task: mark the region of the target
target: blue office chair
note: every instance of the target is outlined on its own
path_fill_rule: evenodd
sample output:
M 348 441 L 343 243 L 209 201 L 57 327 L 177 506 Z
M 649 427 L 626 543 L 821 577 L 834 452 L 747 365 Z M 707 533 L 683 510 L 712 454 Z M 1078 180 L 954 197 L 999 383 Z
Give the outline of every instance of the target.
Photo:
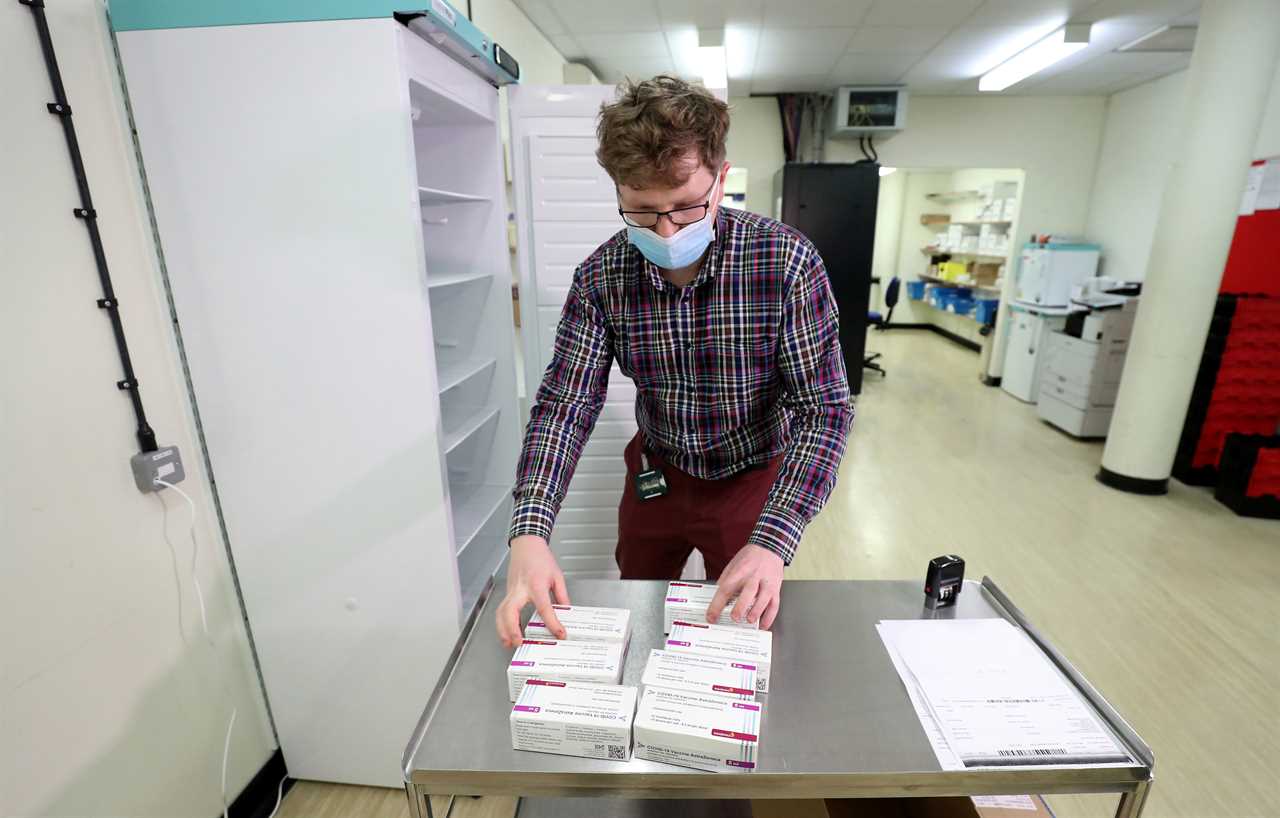
M 899 299 L 900 281 L 899 277 L 894 276 L 886 286 L 884 300 L 887 311 L 883 314 L 878 311 L 869 311 L 867 317 L 868 324 L 875 330 L 882 331 L 887 328 L 890 323 L 893 311 Z M 887 374 L 884 368 L 875 361 L 881 357 L 881 353 L 877 352 L 865 356 L 863 364 L 865 368 L 879 372 L 883 377 Z

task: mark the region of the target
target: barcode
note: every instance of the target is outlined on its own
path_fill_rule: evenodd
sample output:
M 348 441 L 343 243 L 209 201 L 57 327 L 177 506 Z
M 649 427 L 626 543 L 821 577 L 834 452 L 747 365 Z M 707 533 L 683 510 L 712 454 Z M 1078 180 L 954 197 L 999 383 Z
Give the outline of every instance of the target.
M 1035 748 L 1031 749 L 1003 749 L 997 751 L 998 755 L 1005 757 L 1032 756 L 1063 756 L 1068 755 L 1068 751 L 1061 748 Z
M 610 744 L 608 747 L 608 757 L 611 759 L 625 760 L 626 756 L 626 750 L 625 746 L 619 745 L 614 745 Z

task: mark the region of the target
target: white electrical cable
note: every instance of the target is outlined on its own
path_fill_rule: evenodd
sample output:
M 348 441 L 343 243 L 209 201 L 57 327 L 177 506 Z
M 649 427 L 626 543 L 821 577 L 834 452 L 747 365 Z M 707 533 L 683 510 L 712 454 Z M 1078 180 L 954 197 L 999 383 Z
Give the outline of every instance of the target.
M 203 633 L 210 646 L 216 647 L 209 628 L 205 602 L 197 571 L 199 550 L 198 541 L 195 535 L 196 509 L 195 503 L 189 495 L 174 484 L 156 477 L 153 484 L 164 488 L 171 489 L 185 500 L 190 510 L 191 518 L 188 530 L 189 538 L 192 545 L 191 576 L 197 599 Z M 229 818 L 229 807 L 227 799 L 226 782 L 230 743 L 233 729 L 238 713 L 238 708 L 233 705 L 224 736 L 224 744 L 222 756 L 220 782 L 223 807 L 223 818 Z M 176 556 L 176 551 L 169 540 L 167 528 L 167 507 L 162 498 L 158 498 L 165 509 L 163 522 L 165 526 L 165 539 Z M 179 599 L 179 619 L 181 627 L 181 599 Z
M 168 506 L 156 491 L 153 495 L 162 509 L 162 529 L 163 537 L 170 551 L 174 578 L 178 598 L 177 603 L 177 613 L 179 632 L 183 644 L 188 646 L 189 642 L 186 634 L 182 598 L 182 593 L 179 563 L 176 548 L 169 535 L 167 519 L 168 515 Z
M 175 485 L 157 477 L 154 483 L 174 491 L 186 501 L 191 513 L 191 519 L 188 531 L 190 540 L 192 544 L 191 575 L 197 598 L 201 620 L 202 628 L 207 640 L 213 645 L 213 641 L 208 625 L 206 608 L 201 585 L 198 578 L 197 567 L 199 548 L 195 533 L 196 507 L 191 497 Z
M 275 818 L 282 802 L 283 790 L 284 785 L 288 779 L 287 775 L 280 780 L 278 787 L 277 801 L 273 809 L 267 818 Z

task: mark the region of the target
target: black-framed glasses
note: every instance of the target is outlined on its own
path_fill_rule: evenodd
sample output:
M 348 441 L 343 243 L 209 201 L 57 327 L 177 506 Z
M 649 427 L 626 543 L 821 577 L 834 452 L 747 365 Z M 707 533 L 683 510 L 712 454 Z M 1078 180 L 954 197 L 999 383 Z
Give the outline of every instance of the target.
M 666 211 L 630 211 L 619 208 L 618 212 L 627 225 L 642 228 L 654 228 L 662 216 L 666 216 L 674 226 L 685 226 L 696 223 L 705 218 L 708 213 L 711 204 L 710 195 L 718 180 L 713 178 L 713 182 L 705 194 L 706 199 L 704 203 Z

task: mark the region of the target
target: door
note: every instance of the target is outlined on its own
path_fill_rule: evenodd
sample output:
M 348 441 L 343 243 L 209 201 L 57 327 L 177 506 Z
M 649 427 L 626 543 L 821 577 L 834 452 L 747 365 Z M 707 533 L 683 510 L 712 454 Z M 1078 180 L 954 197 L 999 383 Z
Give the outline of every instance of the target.
M 1038 318 L 1024 310 L 1010 309 L 1011 324 L 1004 371 L 1002 376 L 1001 387 L 1007 392 L 1020 400 L 1027 402 L 1034 402 L 1034 390 L 1037 331 L 1040 323 Z

